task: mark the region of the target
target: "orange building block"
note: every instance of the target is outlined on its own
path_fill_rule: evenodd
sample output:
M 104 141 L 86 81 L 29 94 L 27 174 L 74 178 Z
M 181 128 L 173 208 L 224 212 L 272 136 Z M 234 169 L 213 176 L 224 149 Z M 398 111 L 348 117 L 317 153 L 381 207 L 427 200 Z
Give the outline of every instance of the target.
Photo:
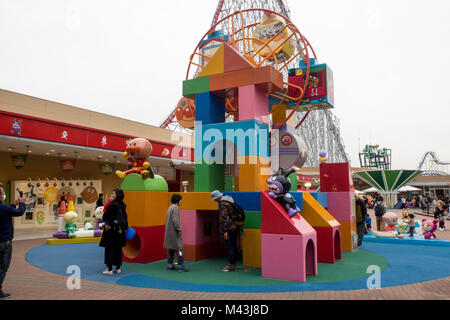
M 286 120 L 287 116 L 286 117 L 287 106 L 286 104 L 282 104 L 280 105 L 276 105 L 272 106 L 273 110 L 272 117 L 272 122 L 273 124 L 282 123 Z
M 218 203 L 211 199 L 211 193 L 209 192 L 168 192 L 167 206 L 171 205 L 170 200 L 173 194 L 178 194 L 182 196 L 182 201 L 180 209 L 185 210 L 218 210 Z
M 314 199 L 310 193 L 305 192 L 302 194 L 303 200 L 303 209 L 301 214 L 308 222 L 311 226 L 316 227 L 336 227 L 340 225 L 340 223 L 324 208 L 320 204 L 316 199 Z
M 250 69 L 245 69 L 219 74 L 211 75 L 209 85 L 210 92 L 219 92 L 231 89 L 252 85 L 256 85 L 261 87 L 269 93 L 279 91 L 283 89 L 283 78 L 281 73 L 272 66 L 268 65 L 268 66 Z
M 247 192 L 267 190 L 267 180 L 272 174 L 269 164 L 269 159 L 264 157 L 254 156 L 239 156 L 239 192 Z
M 168 207 L 168 191 L 124 191 L 125 196 L 124 201 L 127 206 L 126 210 L 127 212 L 129 225 L 139 227 L 147 227 L 165 225 L 166 215 Z
M 357 248 L 357 239 L 356 226 L 356 222 L 355 220 L 351 222 L 346 222 L 342 221 L 340 222 L 341 226 L 341 235 L 342 247 L 342 251 L 348 252 L 352 252 L 356 250 Z
M 199 74 L 198 77 L 202 77 L 209 76 L 215 74 L 219 74 L 224 73 L 224 45 L 220 46 L 212 57 L 206 65 Z
M 226 255 L 225 246 L 219 241 L 196 245 L 183 245 L 183 250 L 184 260 L 189 261 L 198 261 L 211 258 L 222 255 Z
M 224 72 L 228 72 L 240 70 L 245 69 L 251 69 L 256 67 L 232 47 L 226 43 L 223 44 L 224 52 Z
M 243 266 L 248 267 L 257 268 L 261 268 L 261 229 L 244 229 L 244 236 L 242 239 L 243 263 Z

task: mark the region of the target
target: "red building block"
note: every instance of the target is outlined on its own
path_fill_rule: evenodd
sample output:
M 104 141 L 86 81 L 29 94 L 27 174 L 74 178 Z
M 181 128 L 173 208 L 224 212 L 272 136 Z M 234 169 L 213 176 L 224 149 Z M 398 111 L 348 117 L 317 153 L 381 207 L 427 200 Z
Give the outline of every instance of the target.
M 291 219 L 281 205 L 268 195 L 269 191 L 261 191 L 261 230 L 262 234 L 266 233 L 273 234 L 281 234 L 302 235 L 316 232 L 314 230 L 311 226 L 303 217 L 298 216 L 298 215 Z
M 342 259 L 341 233 L 340 226 L 335 227 L 313 227 L 317 233 L 317 257 L 319 263 L 335 263 L 335 259 Z
M 127 240 L 126 248 L 123 248 L 123 261 L 135 263 L 147 263 L 160 260 L 167 258 L 167 250 L 163 248 L 165 230 L 165 226 L 140 227 L 133 226 L 136 232 L 136 235 L 133 240 Z
M 354 192 L 354 186 L 351 172 L 349 163 L 320 163 L 320 186 L 321 192 Z

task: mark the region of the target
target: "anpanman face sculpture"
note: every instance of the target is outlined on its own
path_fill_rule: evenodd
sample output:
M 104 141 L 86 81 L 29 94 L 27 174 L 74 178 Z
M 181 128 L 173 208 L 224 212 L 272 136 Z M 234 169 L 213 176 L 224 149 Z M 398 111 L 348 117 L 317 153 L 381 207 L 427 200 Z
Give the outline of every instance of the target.
M 177 106 L 175 113 L 176 118 L 179 124 L 185 128 L 189 129 L 193 129 L 194 128 L 195 118 L 195 108 L 194 101 L 190 99 L 184 97 L 182 98 L 181 98 Z

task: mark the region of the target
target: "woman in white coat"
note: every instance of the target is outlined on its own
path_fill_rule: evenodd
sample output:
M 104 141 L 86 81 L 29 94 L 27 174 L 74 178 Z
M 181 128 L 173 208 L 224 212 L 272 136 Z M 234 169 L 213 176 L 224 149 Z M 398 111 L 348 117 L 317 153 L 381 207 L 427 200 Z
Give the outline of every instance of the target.
M 164 243 L 164 248 L 168 250 L 168 270 L 176 270 L 179 272 L 185 272 L 190 270 L 184 266 L 183 254 L 182 231 L 180 217 L 179 207 L 181 204 L 182 197 L 178 194 L 174 194 L 171 199 L 172 205 L 168 209 L 166 216 L 165 234 Z M 178 265 L 176 268 L 173 264 L 175 253 L 177 254 L 178 260 Z

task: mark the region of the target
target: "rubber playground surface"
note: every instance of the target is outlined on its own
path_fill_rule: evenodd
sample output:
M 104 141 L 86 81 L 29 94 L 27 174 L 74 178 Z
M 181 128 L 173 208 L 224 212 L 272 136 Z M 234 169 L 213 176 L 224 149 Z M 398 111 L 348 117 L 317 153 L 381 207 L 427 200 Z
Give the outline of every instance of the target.
M 367 289 L 367 281 L 373 271 L 368 270 L 368 266 L 378 266 L 381 271 L 381 287 L 399 286 L 443 278 L 450 276 L 450 246 L 433 245 L 429 242 L 414 241 L 414 246 L 407 242 L 372 242 L 369 236 L 362 248 L 352 253 L 343 253 L 343 259 L 333 264 L 318 264 L 319 275 L 315 276 L 307 276 L 307 283 L 302 283 L 273 279 L 262 278 L 260 269 L 248 268 L 240 265 L 237 272 L 221 272 L 220 268 L 226 264 L 225 256 L 196 262 L 184 262 L 190 268 L 190 272 L 180 273 L 167 270 L 166 260 L 145 264 L 136 264 L 124 263 L 121 274 L 109 276 L 101 274 L 105 268 L 103 261 L 104 249 L 99 247 L 97 243 L 62 245 L 42 245 L 29 250 L 26 255 L 26 260 L 31 264 L 45 271 L 66 276 L 69 265 L 76 265 L 80 267 L 82 279 L 135 287 L 202 292 L 275 292 L 320 291 Z

